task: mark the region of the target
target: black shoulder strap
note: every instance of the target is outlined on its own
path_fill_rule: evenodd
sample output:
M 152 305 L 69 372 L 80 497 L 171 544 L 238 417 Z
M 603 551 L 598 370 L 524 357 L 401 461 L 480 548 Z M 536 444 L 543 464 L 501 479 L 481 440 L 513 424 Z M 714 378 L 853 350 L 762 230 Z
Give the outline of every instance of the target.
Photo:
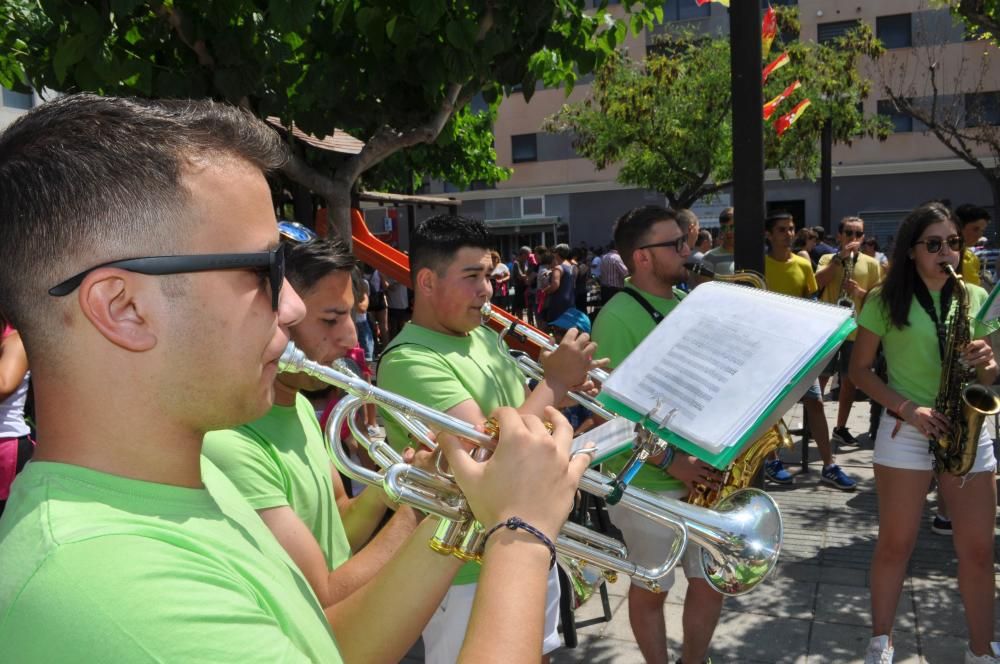
M 664 318 L 664 315 L 658 311 L 637 291 L 630 287 L 626 287 L 622 291 L 634 298 L 651 317 L 657 326 Z

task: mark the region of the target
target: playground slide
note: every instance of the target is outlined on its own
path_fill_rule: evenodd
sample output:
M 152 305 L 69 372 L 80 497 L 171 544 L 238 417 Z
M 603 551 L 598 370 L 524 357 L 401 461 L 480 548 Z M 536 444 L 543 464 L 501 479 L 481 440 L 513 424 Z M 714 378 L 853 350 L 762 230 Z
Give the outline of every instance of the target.
M 352 209 L 352 235 L 354 254 L 360 260 L 376 268 L 383 274 L 412 288 L 410 276 L 408 255 L 384 242 L 371 233 L 360 210 Z M 539 349 L 535 345 L 524 342 L 510 334 L 505 340 L 512 347 L 527 352 L 537 358 Z M 498 312 L 511 323 L 516 323 L 532 329 L 528 324 L 494 305 L 494 311 Z M 498 331 L 502 331 L 503 326 L 491 321 L 489 325 Z

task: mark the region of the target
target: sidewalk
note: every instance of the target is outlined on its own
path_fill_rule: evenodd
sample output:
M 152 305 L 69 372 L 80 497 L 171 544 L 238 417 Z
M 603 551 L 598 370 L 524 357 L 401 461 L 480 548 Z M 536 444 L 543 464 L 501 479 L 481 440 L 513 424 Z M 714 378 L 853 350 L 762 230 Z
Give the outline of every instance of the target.
M 741 597 L 727 599 L 710 651 L 713 664 L 861 662 L 870 634 L 868 569 L 877 534 L 877 507 L 868 436 L 868 404 L 858 402 L 853 409 L 848 428 L 860 439 L 861 447 L 841 449 L 836 460 L 859 484 L 855 493 L 842 492 L 820 482 L 818 455 L 812 442 L 809 473 L 797 476 L 794 487 L 781 487 L 771 484 L 766 487 L 780 505 L 784 520 L 784 543 L 778 568 L 758 588 Z M 922 529 L 900 601 L 894 635 L 896 664 L 961 662 L 966 644 L 963 612 L 955 578 L 956 563 L 950 539 L 930 532 L 929 524 L 937 494 L 928 494 L 927 525 Z M 553 652 L 552 664 L 587 663 L 643 664 L 632 637 L 625 596 L 629 581 L 623 577 L 609 587 L 612 620 L 578 629 L 579 647 Z M 667 630 L 673 663 L 679 655 L 682 604 L 686 583 L 680 571 L 667 600 Z M 576 612 L 578 623 L 601 616 L 600 598 L 596 596 Z M 801 450 L 796 439 L 796 447 L 782 454 L 791 473 L 799 473 Z M 785 419 L 793 429 L 801 422 L 801 407 L 797 407 Z M 826 402 L 826 412 L 832 428 L 837 403 Z M 405 662 L 422 662 L 419 643 Z

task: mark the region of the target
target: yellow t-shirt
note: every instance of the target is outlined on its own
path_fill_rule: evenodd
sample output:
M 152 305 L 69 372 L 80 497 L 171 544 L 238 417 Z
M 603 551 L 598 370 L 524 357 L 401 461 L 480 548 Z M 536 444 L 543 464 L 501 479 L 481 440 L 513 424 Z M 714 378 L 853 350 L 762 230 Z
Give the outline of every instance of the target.
M 881 269 L 877 260 L 860 252 L 853 264 L 852 278 L 864 291 L 870 291 L 881 282 Z M 844 266 L 836 263 L 833 268 L 834 276 L 824 288 L 820 296 L 820 300 L 835 305 L 840 296 L 844 273 Z M 830 264 L 835 254 L 827 254 L 820 257 L 819 264 L 820 269 Z M 864 299 L 854 296 L 855 314 L 861 311 Z M 846 340 L 852 341 L 856 339 L 857 333 L 856 329 Z
M 977 285 L 981 285 L 980 274 L 980 262 L 978 257 L 970 248 L 965 248 L 963 254 L 961 265 L 961 273 L 963 278 L 967 284 Z
M 787 261 L 779 261 L 774 259 L 769 255 L 765 257 L 765 277 L 768 290 L 796 297 L 811 297 L 818 289 L 815 274 L 809 261 L 792 253 Z

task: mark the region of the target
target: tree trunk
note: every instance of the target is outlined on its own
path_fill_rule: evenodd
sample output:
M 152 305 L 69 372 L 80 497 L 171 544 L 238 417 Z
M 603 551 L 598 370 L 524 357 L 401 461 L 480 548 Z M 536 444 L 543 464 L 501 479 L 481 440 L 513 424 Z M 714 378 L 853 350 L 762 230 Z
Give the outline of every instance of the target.
M 351 190 L 354 179 L 349 180 L 341 176 L 328 177 L 310 166 L 298 155 L 293 155 L 281 170 L 284 175 L 297 184 L 307 188 L 321 197 L 326 201 L 330 226 L 339 237 L 350 245 L 351 241 L 350 206 Z

